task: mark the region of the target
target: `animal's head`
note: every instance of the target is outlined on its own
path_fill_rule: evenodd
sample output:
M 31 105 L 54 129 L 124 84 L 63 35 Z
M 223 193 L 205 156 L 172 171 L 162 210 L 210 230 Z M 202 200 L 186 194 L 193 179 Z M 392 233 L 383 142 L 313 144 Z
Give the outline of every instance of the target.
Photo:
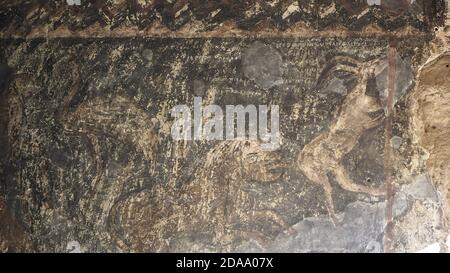
M 225 168 L 226 165 L 230 166 L 230 172 L 239 171 L 243 179 L 247 181 L 264 182 L 273 182 L 280 178 L 284 172 L 285 166 L 279 151 L 268 151 L 264 149 L 259 141 L 242 140 L 240 141 L 224 141 L 214 147 L 208 154 L 206 158 L 206 162 L 204 168 L 210 170 L 217 168 Z
M 246 141 L 242 144 L 241 153 L 241 164 L 245 178 L 249 178 L 253 181 L 266 182 L 271 182 L 276 180 L 280 178 L 285 171 L 285 167 L 282 161 L 281 155 L 279 151 L 268 151 L 262 148 L 261 143 L 254 141 Z

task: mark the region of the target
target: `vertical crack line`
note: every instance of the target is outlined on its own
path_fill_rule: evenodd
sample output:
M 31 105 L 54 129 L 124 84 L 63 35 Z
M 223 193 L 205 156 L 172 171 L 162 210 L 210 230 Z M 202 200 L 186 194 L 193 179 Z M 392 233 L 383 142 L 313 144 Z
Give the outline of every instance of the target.
M 394 177 L 393 158 L 393 153 L 390 141 L 392 137 L 393 118 L 394 112 L 394 101 L 396 89 L 396 63 L 397 51 L 395 38 L 393 38 L 389 41 L 388 58 L 388 89 L 386 109 L 386 115 L 384 132 L 385 136 L 384 155 L 384 170 L 386 194 L 386 206 L 385 219 L 386 225 L 384 237 L 384 252 L 392 252 L 393 228 L 393 204 L 394 190 L 393 181 Z

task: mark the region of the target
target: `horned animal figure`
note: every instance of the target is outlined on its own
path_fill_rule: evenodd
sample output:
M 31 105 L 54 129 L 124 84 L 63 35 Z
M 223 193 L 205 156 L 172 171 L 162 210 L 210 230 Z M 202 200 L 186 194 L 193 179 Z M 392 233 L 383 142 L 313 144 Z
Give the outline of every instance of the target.
M 378 61 L 361 62 L 349 57 L 338 56 L 333 60 L 331 65 L 326 68 L 322 74 L 319 80 L 329 78 L 336 72 L 350 73 L 357 76 L 357 82 L 355 87 L 346 97 L 332 125 L 325 131 L 319 135 L 304 147 L 298 158 L 297 164 L 299 168 L 309 180 L 321 186 L 324 190 L 326 206 L 330 217 L 335 226 L 338 222 L 334 207 L 332 195 L 332 187 L 329 179 L 328 174 L 334 174 L 336 180 L 343 189 L 353 192 L 357 192 L 369 194 L 375 196 L 384 195 L 384 191 L 381 187 L 377 189 L 353 182 L 342 163 L 342 158 L 352 150 L 365 130 L 372 128 L 380 124 L 383 121 L 384 113 L 374 118 L 369 114 L 383 109 L 378 99 L 367 95 L 366 90 L 368 80 L 374 77 L 375 71 L 378 65 Z

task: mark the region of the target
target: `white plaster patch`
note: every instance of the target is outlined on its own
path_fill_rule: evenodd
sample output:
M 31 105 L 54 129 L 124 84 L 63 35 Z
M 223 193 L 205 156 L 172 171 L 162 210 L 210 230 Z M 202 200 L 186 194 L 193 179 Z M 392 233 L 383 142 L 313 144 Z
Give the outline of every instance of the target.
M 405 185 L 402 187 L 404 192 L 412 196 L 416 199 L 424 200 L 428 200 L 432 202 L 437 203 L 438 201 L 438 197 L 436 192 L 431 182 L 429 177 L 426 175 L 418 175 L 411 184 Z
M 371 6 L 374 5 L 381 5 L 381 0 L 367 0 L 367 4 Z
M 82 253 L 81 248 L 81 246 L 79 242 L 77 241 L 72 241 L 68 242 L 68 243 L 66 247 L 67 252 L 68 250 L 68 253 Z
M 426 247 L 421 250 L 420 250 L 416 253 L 440 253 L 440 248 L 439 243 L 435 243 L 433 244 L 432 244 Z

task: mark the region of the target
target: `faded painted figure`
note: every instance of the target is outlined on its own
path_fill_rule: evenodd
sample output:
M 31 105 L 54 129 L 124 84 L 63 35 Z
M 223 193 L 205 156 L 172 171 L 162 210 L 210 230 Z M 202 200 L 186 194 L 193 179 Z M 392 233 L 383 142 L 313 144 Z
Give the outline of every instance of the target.
M 110 233 L 118 248 L 122 250 L 169 252 L 190 251 L 232 251 L 252 239 L 259 245 L 258 249 L 264 249 L 270 240 L 283 231 L 290 231 L 290 227 L 278 213 L 274 202 L 268 198 L 262 198 L 250 188 L 252 183 L 261 184 L 262 186 L 279 181 L 285 168 L 278 153 L 261 150 L 260 143 L 249 141 L 225 141 L 218 144 L 210 150 L 192 180 L 180 186 L 166 186 L 156 185 L 149 190 L 133 193 L 120 199 L 111 210 L 109 217 L 109 225 Z
M 309 180 L 320 185 L 324 190 L 326 206 L 332 221 L 335 225 L 339 223 L 335 213 L 332 195 L 332 187 L 328 175 L 330 173 L 334 174 L 336 180 L 343 189 L 354 192 L 364 193 L 375 196 L 379 196 L 385 194 L 382 188 L 373 188 L 353 182 L 342 163 L 342 158 L 352 150 L 365 130 L 372 128 L 380 124 L 383 120 L 384 114 L 374 117 L 370 114 L 376 112 L 382 109 L 379 100 L 366 94 L 367 84 L 370 79 L 374 77 L 379 61 L 360 62 L 350 57 L 339 56 L 334 58 L 329 66 L 325 69 L 318 82 L 332 78 L 333 74 L 340 72 L 354 74 L 357 78 L 357 83 L 353 90 L 347 95 L 332 125 L 324 132 L 319 135 L 304 147 L 299 156 L 297 163 L 299 168 Z

